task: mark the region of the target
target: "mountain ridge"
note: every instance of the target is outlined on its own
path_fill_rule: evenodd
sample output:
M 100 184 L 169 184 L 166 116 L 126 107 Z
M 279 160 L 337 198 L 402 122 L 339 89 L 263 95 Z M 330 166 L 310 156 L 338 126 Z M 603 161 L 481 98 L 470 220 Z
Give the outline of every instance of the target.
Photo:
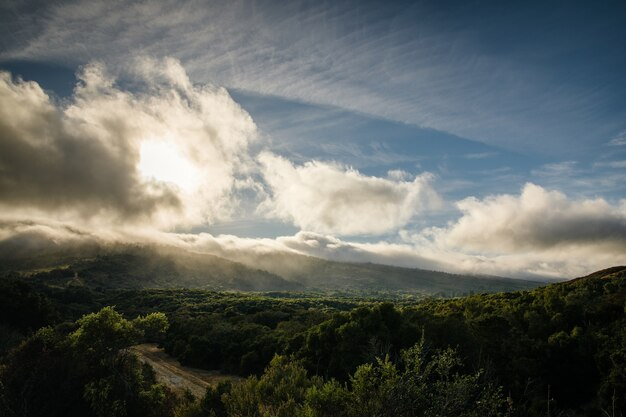
M 7 266 L 22 266 L 21 273 L 57 285 L 86 285 L 93 288 L 173 288 L 177 287 L 243 291 L 317 291 L 335 290 L 344 291 L 389 291 L 418 293 L 428 296 L 455 296 L 483 292 L 496 292 L 532 289 L 545 283 L 510 278 L 451 273 L 370 263 L 341 262 L 295 254 L 285 253 L 240 255 L 232 258 L 196 252 L 176 247 L 152 245 L 118 245 L 97 248 L 93 246 L 69 248 L 65 251 L 56 248 L 54 253 L 38 254 L 36 258 L 40 263 L 32 262 L 24 255 L 18 263 L 14 258 Z M 6 272 L 7 262 L 2 262 L 0 266 Z M 37 267 L 28 269 L 29 264 Z

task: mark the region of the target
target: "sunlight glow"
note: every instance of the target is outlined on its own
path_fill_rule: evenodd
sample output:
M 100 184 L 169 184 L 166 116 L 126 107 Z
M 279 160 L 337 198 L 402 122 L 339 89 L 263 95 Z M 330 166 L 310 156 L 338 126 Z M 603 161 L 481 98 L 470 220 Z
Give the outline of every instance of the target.
M 192 191 L 198 186 L 199 178 L 199 173 L 193 162 L 183 156 L 177 146 L 171 143 L 160 141 L 154 141 L 150 140 L 142 143 L 140 150 L 140 158 L 138 169 L 144 177 L 158 181 L 170 183 L 175 185 L 181 189 L 187 191 Z

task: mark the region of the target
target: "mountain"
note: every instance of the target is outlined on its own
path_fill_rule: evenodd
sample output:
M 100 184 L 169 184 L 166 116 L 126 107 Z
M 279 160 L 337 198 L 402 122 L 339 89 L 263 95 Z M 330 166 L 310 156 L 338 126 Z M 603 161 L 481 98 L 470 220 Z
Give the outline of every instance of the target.
M 482 275 L 452 274 L 443 272 L 399 267 L 368 263 L 345 263 L 314 259 L 311 268 L 296 274 L 295 279 L 308 286 L 318 286 L 329 289 L 345 289 L 357 287 L 362 289 L 421 292 L 426 294 L 457 295 L 473 292 L 498 292 L 533 289 L 544 283 L 515 279 Z
M 456 274 L 427 270 L 369 263 L 339 262 L 285 252 L 275 252 L 261 255 L 247 254 L 231 258 L 248 266 L 266 270 L 289 280 L 299 282 L 308 288 L 326 290 L 344 290 L 405 291 L 416 292 L 432 295 L 458 295 L 470 293 L 511 291 L 533 289 L 546 283 L 486 275 Z
M 145 246 L 136 247 L 118 247 L 102 251 L 93 257 L 76 259 L 65 267 L 35 273 L 35 277 L 46 280 L 50 283 L 55 281 L 59 284 L 86 285 L 92 288 L 172 288 L 176 287 L 197 288 L 216 290 L 263 291 L 274 290 L 295 290 L 303 288 L 296 282 L 288 281 L 272 273 L 247 267 L 242 264 L 208 254 L 198 254 L 170 248 L 165 249 Z
M 351 263 L 331 261 L 292 253 L 280 252 L 260 255 L 249 253 L 230 259 L 173 247 L 141 245 L 126 245 L 106 246 L 90 245 L 86 246 L 56 247 L 45 251 L 33 250 L 33 256 L 29 257 L 27 247 L 11 258 L 5 251 L 0 258 L 0 270 L 17 270 L 56 285 L 84 285 L 94 288 L 166 288 L 181 287 L 223 290 L 258 291 L 324 291 L 328 290 L 351 291 L 400 291 L 439 296 L 455 296 L 472 293 L 510 291 L 536 288 L 544 283 L 497 277 L 456 274 L 367 263 Z

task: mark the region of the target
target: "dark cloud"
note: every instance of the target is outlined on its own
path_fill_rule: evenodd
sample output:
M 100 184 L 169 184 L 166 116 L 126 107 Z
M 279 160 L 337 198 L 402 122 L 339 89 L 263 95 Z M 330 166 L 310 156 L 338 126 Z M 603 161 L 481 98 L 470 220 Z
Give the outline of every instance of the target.
M 0 206 L 7 212 L 27 210 L 45 217 L 71 219 L 75 217 L 125 224 L 149 223 L 154 227 L 197 224 L 226 215 L 229 211 L 236 176 L 248 160 L 246 147 L 256 128 L 250 117 L 233 101 L 225 90 L 208 86 L 193 86 L 179 63 L 172 59 L 155 60 L 139 57 L 124 69 L 137 90 L 132 92 L 118 88 L 115 79 L 102 64 L 92 63 L 82 68 L 78 75 L 79 82 L 71 98 L 62 103 L 55 102 L 35 83 L 12 78 L 8 72 L 0 72 Z M 150 161 L 152 169 L 167 174 L 162 178 L 141 170 L 146 148 L 157 152 L 156 160 Z
M 133 217 L 150 214 L 160 205 L 175 207 L 181 204 L 175 193 L 163 185 L 151 184 L 148 188 L 140 179 L 136 168 L 138 153 L 135 143 L 123 140 L 103 141 L 95 129 L 83 129 L 83 124 L 88 121 L 71 118 L 52 103 L 49 97 L 34 83 L 11 79 L 10 74 L 3 72 L 0 76 L 0 186 L 1 204 L 10 208 L 36 207 L 42 210 L 72 210 L 88 216 L 106 211 L 113 212 L 122 217 Z M 125 121 L 113 116 L 101 126 L 111 136 L 125 139 Z

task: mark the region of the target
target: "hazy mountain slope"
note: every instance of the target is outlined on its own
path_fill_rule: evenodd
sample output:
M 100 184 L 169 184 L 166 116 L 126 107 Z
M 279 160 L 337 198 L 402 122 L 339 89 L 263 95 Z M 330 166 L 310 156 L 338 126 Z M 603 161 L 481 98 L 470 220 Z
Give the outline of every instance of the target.
M 429 295 L 438 294 L 454 295 L 472 292 L 495 292 L 531 289 L 546 284 L 542 282 L 530 281 L 500 277 L 463 274 L 452 274 L 441 272 L 368 263 L 339 262 L 284 252 L 260 255 L 256 254 L 240 255 L 231 258 L 244 264 L 268 271 L 287 279 L 299 282 L 307 287 L 323 289 L 396 290 L 421 292 Z
M 570 284 L 568 285 L 576 285 L 575 283 L 582 280 L 605 279 L 609 279 L 617 277 L 626 277 L 626 266 L 615 266 L 594 272 L 588 275 L 568 281 Z
M 76 271 L 79 284 L 84 284 L 91 287 L 142 288 L 157 288 L 180 287 L 251 291 L 302 290 L 406 291 L 428 295 L 454 296 L 474 292 L 498 292 L 536 288 L 544 283 L 496 277 L 463 275 L 366 263 L 349 263 L 332 261 L 286 252 L 276 252 L 261 254 L 252 252 L 224 253 L 225 257 L 191 252 L 181 248 L 135 245 L 61 244 L 31 239 L 23 243 L 13 242 L 0 249 L 0 272 L 14 270 L 35 272 L 39 269 L 66 269 L 52 273 L 40 273 L 41 277 L 63 284 L 74 278 Z
M 122 247 L 103 250 L 96 256 L 77 260 L 69 264 L 65 270 L 39 273 L 37 278 L 46 279 L 50 282 L 56 281 L 60 284 L 66 284 L 73 280 L 78 284 L 83 284 L 92 287 L 119 288 L 162 288 L 181 287 L 249 291 L 294 290 L 302 286 L 265 271 L 252 269 L 236 262 L 210 255 L 196 254 L 178 250 L 146 247 Z
M 342 288 L 357 285 L 364 288 L 395 290 L 417 291 L 431 294 L 436 293 L 466 293 L 471 291 L 478 292 L 495 292 L 521 290 L 535 288 L 544 284 L 536 282 L 496 277 L 450 274 L 442 272 L 417 269 L 412 269 L 383 265 L 330 262 L 321 260 L 316 267 L 304 273 L 299 281 L 315 285 L 316 276 L 321 279 L 318 285 L 333 288 Z

